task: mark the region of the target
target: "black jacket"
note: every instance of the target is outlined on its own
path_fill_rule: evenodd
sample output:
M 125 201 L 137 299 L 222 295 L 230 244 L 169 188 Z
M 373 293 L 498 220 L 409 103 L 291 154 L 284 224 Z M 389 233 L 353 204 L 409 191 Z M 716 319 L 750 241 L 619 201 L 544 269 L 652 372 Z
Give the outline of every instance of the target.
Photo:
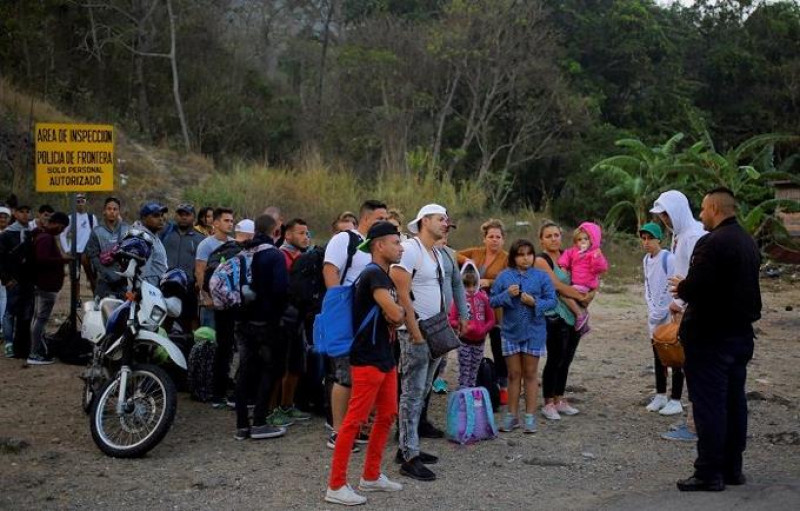
M 252 267 L 252 280 L 251 287 L 256 296 L 254 301 L 246 305 L 239 316 L 239 320 L 265 322 L 277 326 L 287 304 L 289 279 L 284 256 L 274 245 L 273 241 L 267 236 L 257 235 L 254 239 L 246 244 L 244 248 L 251 248 L 265 243 L 273 246 L 273 248 L 258 252 L 253 256 Z
M 685 343 L 708 343 L 739 336 L 753 336 L 752 323 L 760 319 L 762 306 L 759 281 L 760 254 L 752 237 L 732 217 L 723 221 L 707 235 L 698 240 L 693 252 L 688 274 L 678 287 L 678 296 L 688 303 L 680 329 L 681 340 Z
M 33 271 L 34 265 L 32 240 L 35 234 L 17 222 L 15 222 L 0 234 L 0 280 L 4 285 L 13 280 L 22 285 L 33 284 Z M 23 244 L 23 235 L 28 242 Z

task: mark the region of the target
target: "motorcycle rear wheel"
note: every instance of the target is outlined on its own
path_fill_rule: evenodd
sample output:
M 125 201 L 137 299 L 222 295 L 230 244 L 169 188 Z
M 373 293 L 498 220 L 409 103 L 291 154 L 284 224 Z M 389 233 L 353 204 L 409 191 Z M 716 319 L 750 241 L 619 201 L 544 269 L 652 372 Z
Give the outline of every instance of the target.
M 166 435 L 174 420 L 177 404 L 177 394 L 174 383 L 161 368 L 150 365 L 133 365 L 128 379 L 124 413 L 119 416 L 116 409 L 119 397 L 120 373 L 105 384 L 95 397 L 90 414 L 90 427 L 93 440 L 100 450 L 109 456 L 119 458 L 132 458 L 141 457 L 157 445 Z

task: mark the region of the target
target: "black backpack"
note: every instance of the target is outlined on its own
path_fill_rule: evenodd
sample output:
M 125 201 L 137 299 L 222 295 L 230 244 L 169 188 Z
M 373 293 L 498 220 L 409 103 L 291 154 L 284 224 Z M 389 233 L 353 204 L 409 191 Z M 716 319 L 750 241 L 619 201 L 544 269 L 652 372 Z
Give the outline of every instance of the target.
M 494 362 L 490 359 L 484 357 L 479 366 L 476 381 L 476 386 L 486 388 L 489 394 L 492 404 L 493 410 L 499 410 L 500 402 L 500 390 L 497 381 Z
M 209 255 L 204 275 L 202 289 L 207 292 L 209 292 L 209 283 L 212 276 L 217 267 L 224 261 L 226 261 L 238 255 L 243 249 L 242 244 L 233 240 L 231 240 L 222 244 Z
M 326 290 L 322 272 L 324 264 L 325 246 L 316 246 L 310 248 L 295 261 L 290 272 L 289 283 L 289 300 L 300 312 L 301 316 L 319 313 Z M 343 283 L 350 268 L 358 246 L 362 241 L 360 237 L 351 231 L 347 231 L 350 238 L 348 244 L 346 265 L 341 273 L 340 283 Z

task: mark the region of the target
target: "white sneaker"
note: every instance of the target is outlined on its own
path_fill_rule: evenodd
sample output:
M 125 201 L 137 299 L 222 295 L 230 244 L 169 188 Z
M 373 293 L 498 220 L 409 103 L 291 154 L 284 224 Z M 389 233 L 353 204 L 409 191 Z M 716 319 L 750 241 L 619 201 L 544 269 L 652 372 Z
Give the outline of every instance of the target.
M 560 420 L 561 418 L 553 403 L 549 403 L 542 407 L 541 412 L 544 417 L 550 420 Z
M 404 488 L 402 484 L 389 480 L 388 477 L 381 473 L 378 479 L 374 481 L 368 481 L 362 478 L 361 477 L 358 489 L 365 492 L 376 492 L 380 491 L 385 492 L 395 492 L 400 491 Z
M 660 409 L 659 414 L 666 416 L 676 415 L 682 413 L 683 408 L 680 401 L 678 400 L 671 399 L 664 407 Z
M 367 498 L 356 493 L 351 486 L 347 484 L 336 490 L 334 490 L 329 487 L 326 492 L 324 500 L 327 502 L 349 506 L 361 505 L 367 503 Z
M 649 404 L 646 406 L 646 410 L 651 412 L 655 412 L 660 410 L 666 406 L 668 402 L 668 400 L 665 394 L 656 394 Z
M 578 414 L 579 410 L 571 406 L 567 401 L 562 399 L 555 406 L 556 410 L 561 414 L 571 416 Z

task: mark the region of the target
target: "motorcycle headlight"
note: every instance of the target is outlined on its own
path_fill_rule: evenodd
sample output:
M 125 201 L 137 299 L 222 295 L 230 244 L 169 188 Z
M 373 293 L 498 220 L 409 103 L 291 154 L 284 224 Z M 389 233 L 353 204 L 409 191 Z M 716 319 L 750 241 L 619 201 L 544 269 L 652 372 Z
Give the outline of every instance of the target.
M 162 321 L 166 314 L 166 310 L 158 306 L 154 306 L 152 310 L 150 315 L 150 319 L 153 323 L 158 324 Z

